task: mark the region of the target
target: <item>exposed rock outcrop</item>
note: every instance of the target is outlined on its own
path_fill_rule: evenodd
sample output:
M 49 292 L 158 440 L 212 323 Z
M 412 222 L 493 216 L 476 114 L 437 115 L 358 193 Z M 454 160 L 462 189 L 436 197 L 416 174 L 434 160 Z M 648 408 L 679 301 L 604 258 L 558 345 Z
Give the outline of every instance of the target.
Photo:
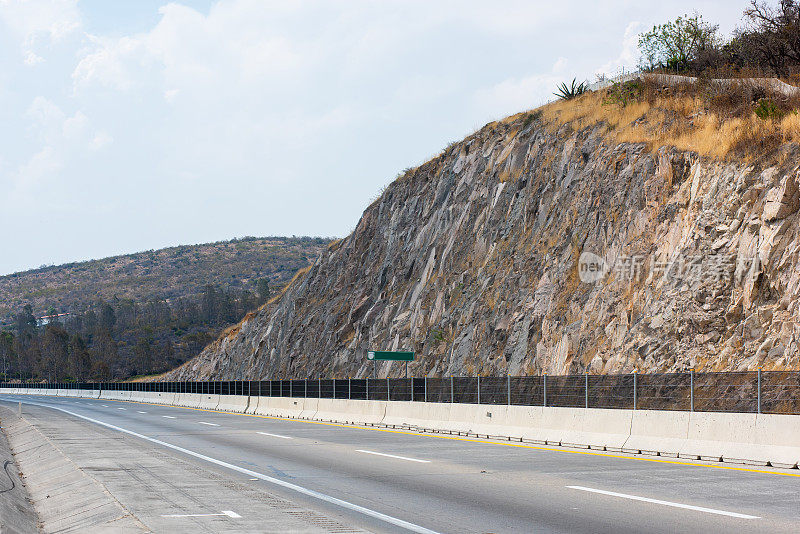
M 534 112 L 492 123 L 395 181 L 364 213 L 353 234 L 332 245 L 273 302 L 213 343 L 199 357 L 168 375 L 169 379 L 335 376 L 362 376 L 373 372 L 365 357 L 368 349 L 413 349 L 419 354 L 411 369 L 416 376 L 462 374 L 608 373 L 629 371 L 726 370 L 798 367 L 800 280 L 798 225 L 798 185 L 800 162 L 796 148 L 788 145 L 768 163 L 717 161 L 666 148 L 651 153 L 643 145 L 611 142 L 600 125 L 577 131 L 566 125 L 546 124 Z M 384 363 L 376 372 L 398 376 L 401 364 Z M 597 271 L 587 270 L 587 259 L 595 258 Z

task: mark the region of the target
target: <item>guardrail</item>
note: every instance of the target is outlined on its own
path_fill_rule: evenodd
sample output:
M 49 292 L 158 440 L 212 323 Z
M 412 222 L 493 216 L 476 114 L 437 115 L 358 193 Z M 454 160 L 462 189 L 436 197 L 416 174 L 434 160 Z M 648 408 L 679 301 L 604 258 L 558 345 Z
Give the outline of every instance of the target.
M 306 379 L 249 381 L 52 383 L 0 383 L 0 388 L 75 389 L 85 390 L 190 393 L 277 397 L 375 400 L 564 407 L 752 413 L 800 414 L 800 371 L 764 371 L 701 373 L 691 371 L 683 373 L 651 374 L 590 375 L 414 378 Z

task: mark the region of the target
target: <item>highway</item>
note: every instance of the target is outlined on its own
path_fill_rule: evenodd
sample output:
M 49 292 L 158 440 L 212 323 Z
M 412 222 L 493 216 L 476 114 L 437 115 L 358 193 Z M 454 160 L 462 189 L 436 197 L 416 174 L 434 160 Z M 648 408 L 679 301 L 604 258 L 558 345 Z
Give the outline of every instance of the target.
M 439 532 L 443 533 L 568 532 L 800 532 L 800 471 L 699 462 L 396 430 L 294 420 L 111 400 L 1 395 L 3 405 L 17 410 L 17 402 L 23 402 L 23 415 L 67 455 L 96 479 L 147 528 L 155 532 Z

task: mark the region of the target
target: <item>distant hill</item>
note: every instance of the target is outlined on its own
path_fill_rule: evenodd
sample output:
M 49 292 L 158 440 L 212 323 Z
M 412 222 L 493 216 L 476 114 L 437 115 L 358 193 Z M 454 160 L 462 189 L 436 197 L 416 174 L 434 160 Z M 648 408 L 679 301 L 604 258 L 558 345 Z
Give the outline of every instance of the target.
M 0 368 L 11 378 L 60 381 L 121 379 L 164 372 L 194 356 L 222 331 L 262 305 L 285 286 L 300 269 L 308 267 L 330 243 L 324 238 L 249 237 L 216 243 L 175 247 L 77 263 L 42 268 L 0 277 Z
M 199 295 L 207 284 L 228 289 L 254 289 L 257 279 L 267 278 L 272 287 L 280 288 L 290 280 L 298 269 L 306 266 L 316 258 L 330 240 L 322 238 L 300 237 L 246 237 L 206 244 L 179 246 L 100 259 L 39 268 L 0 277 L 0 327 L 13 325 L 15 315 L 25 304 L 30 304 L 34 315 L 38 317 L 52 313 L 72 313 L 81 312 L 102 301 L 114 299 L 128 299 L 141 302 Z

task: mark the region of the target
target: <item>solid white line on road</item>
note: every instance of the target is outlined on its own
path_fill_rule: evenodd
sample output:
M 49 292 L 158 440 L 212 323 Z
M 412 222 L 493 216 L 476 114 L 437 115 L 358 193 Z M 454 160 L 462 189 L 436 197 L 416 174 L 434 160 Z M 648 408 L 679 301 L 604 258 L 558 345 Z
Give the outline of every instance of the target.
M 167 418 L 174 419 L 177 417 L 165 415 L 161 417 Z
M 292 437 L 276 434 L 264 432 L 256 432 L 259 434 L 278 438 L 285 439 L 293 439 Z
M 212 423 L 201 421 L 197 422 L 200 424 L 211 426 L 219 426 L 219 424 Z
M 395 455 L 366 450 L 357 450 L 356 452 L 366 453 L 369 454 L 387 457 L 409 461 L 423 463 L 430 463 L 430 460 L 424 460 Z
M 228 511 L 223 510 L 222 513 L 196 514 L 175 514 L 161 515 L 161 517 L 170 518 L 200 517 L 225 516 L 232 518 L 241 518 L 241 516 L 233 511 L 227 510 Z
M 743 519 L 758 519 L 761 517 L 744 514 L 684 504 L 625 494 L 602 490 L 579 486 L 565 486 L 569 488 L 584 491 L 634 500 L 685 509 L 708 513 L 733 517 Z
M 26 404 L 36 405 L 51 408 L 73 416 L 162 446 L 228 469 L 277 485 L 304 495 L 324 501 L 399 527 L 420 534 L 438 534 L 437 532 L 418 525 L 365 507 L 310 489 L 220 460 L 202 454 L 179 446 L 175 445 L 108 423 L 72 412 L 56 406 L 27 401 Z

